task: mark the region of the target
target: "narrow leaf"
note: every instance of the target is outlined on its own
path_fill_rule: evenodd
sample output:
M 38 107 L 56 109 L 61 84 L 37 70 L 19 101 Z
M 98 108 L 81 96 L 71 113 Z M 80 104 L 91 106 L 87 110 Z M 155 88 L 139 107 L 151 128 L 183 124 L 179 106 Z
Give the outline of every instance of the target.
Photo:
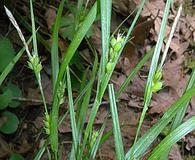
M 172 146 L 178 141 L 186 135 L 195 129 L 195 116 L 194 116 L 188 120 L 184 123 L 182 124 L 174 130 L 167 136 L 163 139 L 159 145 L 152 151 L 151 155 L 148 160 L 158 160 L 160 157 L 161 155 L 163 158 L 163 154 L 170 149 L 171 145 Z
M 66 0 L 62 0 L 60 3 L 57 14 L 54 26 L 54 30 L 52 35 L 52 39 L 51 56 L 52 72 L 52 78 L 53 90 L 55 89 L 55 85 L 56 83 L 59 70 L 59 61 L 58 44 L 58 33 L 60 25 L 62 13 L 64 4 Z
M 114 89 L 113 84 L 109 84 L 109 93 L 110 105 L 112 118 L 113 124 L 113 130 L 115 145 L 116 155 L 116 159 L 119 160 L 124 160 L 124 151 L 122 139 L 120 128 L 119 122 L 117 109 L 116 104 Z

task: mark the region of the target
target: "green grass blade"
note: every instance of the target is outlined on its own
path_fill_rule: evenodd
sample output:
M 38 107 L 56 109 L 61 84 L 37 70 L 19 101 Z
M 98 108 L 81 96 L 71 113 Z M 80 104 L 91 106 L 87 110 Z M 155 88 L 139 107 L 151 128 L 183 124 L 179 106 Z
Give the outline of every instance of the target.
M 83 8 L 82 9 L 83 5 L 83 0 L 78 0 L 77 5 L 77 11 L 75 17 L 75 21 L 74 26 L 75 24 L 74 28 L 76 32 L 77 31 L 79 27 L 81 12 L 82 14 Z
M 67 75 L 67 81 L 68 95 L 69 105 L 70 117 L 71 123 L 72 133 L 73 141 L 72 139 L 73 143 L 73 147 L 74 149 L 72 153 L 75 154 L 77 151 L 79 143 L 78 142 L 78 130 L 76 124 L 75 114 L 73 100 L 72 93 L 71 82 L 69 68 L 67 65 L 67 71 L 66 69 Z M 77 155 L 72 155 L 72 158 L 76 156 Z
M 88 78 L 89 70 L 90 67 L 88 66 L 85 70 L 83 75 L 82 78 L 79 90 L 79 93 L 80 95 L 86 86 L 88 82 Z M 82 101 L 82 99 L 79 99 L 81 100 L 77 102 L 77 105 L 80 106 Z
M 113 124 L 113 130 L 115 145 L 116 156 L 116 160 L 124 160 L 124 151 L 122 139 L 120 128 L 120 126 L 119 122 L 117 109 L 114 90 L 113 84 L 109 84 L 109 93 L 110 105 L 112 118 Z
M 148 60 L 148 59 L 152 57 L 154 51 L 154 47 L 150 49 L 146 55 L 144 55 L 144 56 L 139 62 L 136 66 L 131 72 L 125 80 L 124 82 L 120 87 L 116 94 L 117 99 L 119 96 L 120 98 L 121 93 L 123 93 L 126 89 L 128 85 L 130 82 L 143 66 Z
M 44 146 L 42 146 L 37 153 L 34 159 L 35 160 L 41 160 L 41 158 L 43 155 L 45 151 L 46 147 Z
M 34 53 L 33 54 L 37 55 L 38 54 L 37 43 L 36 33 L 35 24 L 34 14 L 32 0 L 30 0 L 30 5 L 31 19 L 32 30 L 33 44 L 33 49 Z
M 82 25 L 78 31 L 75 35 L 69 47 L 68 48 L 64 58 L 61 66 L 60 67 L 59 73 L 55 88 L 53 99 L 52 109 L 51 118 L 51 132 L 50 139 L 52 151 L 57 152 L 58 152 L 58 131 L 57 126 L 58 122 L 59 106 L 57 95 L 57 92 L 60 82 L 62 79 L 64 75 L 66 68 L 68 65 L 78 47 L 89 29 L 95 20 L 97 12 L 97 1 L 93 6 L 83 22 Z
M 53 90 L 55 89 L 55 85 L 56 83 L 59 70 L 59 61 L 58 44 L 58 36 L 59 30 L 61 19 L 62 14 L 63 10 L 63 7 L 66 0 L 62 0 L 60 3 L 57 13 L 57 14 L 54 26 L 54 30 L 52 35 L 52 39 L 51 56 L 52 72 L 52 80 Z
M 174 119 L 172 126 L 172 130 L 176 128 L 179 124 L 181 124 L 182 121 L 184 117 L 190 101 L 190 99 L 187 103 L 186 101 L 185 107 L 181 108 L 181 110 L 179 111 Z M 188 85 L 186 89 L 186 91 L 187 91 L 195 85 L 195 69 L 194 67 L 192 74 L 191 72 L 191 76 L 189 80 Z
M 109 46 L 110 32 L 111 15 L 112 4 L 112 0 L 102 0 L 100 1 L 101 13 L 101 25 L 102 41 L 102 65 L 101 67 L 102 71 L 102 75 L 104 75 L 106 66 L 108 59 Z
M 110 130 L 102 136 L 100 143 L 100 146 L 104 144 L 113 134 L 113 130 L 112 129 Z
M 35 21 L 33 7 L 32 0 L 30 0 L 30 4 L 31 20 L 32 30 L 33 46 L 33 50 L 31 54 L 31 56 L 37 56 L 39 59 L 38 55 L 37 42 L 36 34 L 35 23 Z M 38 82 L 39 87 L 41 94 L 42 99 L 44 104 L 45 112 L 45 114 L 49 115 L 48 114 L 47 106 L 46 102 L 42 86 L 41 81 L 41 76 L 39 71 L 37 74 L 35 70 L 33 70 L 36 78 Z M 40 64 L 41 66 L 41 61 Z
M 63 59 L 62 65 L 60 67 L 59 75 L 58 79 L 61 79 L 63 76 L 64 72 L 70 61 L 75 53 L 75 52 L 83 39 L 91 26 L 95 20 L 97 11 L 97 3 L 95 3 L 90 11 L 83 22 L 81 27 L 80 27 L 78 31 L 75 35 L 72 41 L 65 54 L 63 55 L 65 55 Z
M 160 144 L 158 144 L 158 146 L 152 151 L 151 155 L 148 160 L 157 160 L 162 156 L 163 158 L 163 154 L 169 150 L 169 148 L 182 138 L 190 132 L 194 130 L 195 128 L 195 116 L 194 116 L 188 120 L 184 123 L 182 124 L 174 130 L 167 136 L 162 140 Z
M 165 59 L 167 55 L 169 47 L 170 47 L 170 44 L 176 28 L 177 24 L 179 20 L 180 14 L 181 16 L 182 9 L 182 5 L 181 3 L 176 16 L 173 23 L 170 34 L 169 35 L 168 39 L 166 43 L 165 50 L 163 53 L 163 54 L 160 65 L 159 64 L 159 68 L 162 68 L 164 64 Z M 172 131 L 174 129 L 180 124 L 176 124 L 177 123 L 180 121 L 182 121 L 183 117 L 181 115 L 178 120 L 178 117 L 173 120 L 173 124 L 174 123 L 171 128 Z M 170 150 L 167 149 L 167 153 L 163 153 L 165 154 L 160 158 L 164 159 L 167 159 L 168 155 L 168 154 Z M 183 107 L 183 109 L 181 110 L 183 110 L 187 107 Z M 186 112 L 182 113 L 182 114 L 186 114 L 184 113 Z M 178 125 L 176 126 L 174 125 Z
M 152 84 L 154 75 L 157 69 L 158 61 L 159 61 L 159 57 L 163 43 L 164 38 L 165 34 L 167 21 L 169 13 L 171 2 L 171 0 L 167 0 L 166 3 L 165 9 L 164 11 L 163 18 L 161 26 L 160 31 L 157 42 L 154 52 L 153 56 L 149 73 L 146 85 L 144 97 L 144 106 L 140 119 L 137 130 L 136 135 L 134 142 L 134 144 L 137 140 L 139 136 L 140 131 L 143 121 L 145 117 L 145 115 L 148 109 L 152 95 Z
M 75 100 L 74 103 L 76 105 L 80 104 L 80 102 L 85 94 L 86 94 L 87 90 L 91 87 L 91 82 L 89 82 L 83 89 L 79 94 Z
M 14 66 L 20 58 L 24 52 L 25 51 L 25 47 L 23 47 L 17 54 L 10 63 L 9 63 L 1 74 L 0 77 L 0 87 L 7 76 L 12 70 Z M 27 45 L 28 44 L 32 41 L 32 37 L 27 41 Z
M 129 160 L 133 154 L 134 158 L 140 158 L 145 152 L 148 148 L 154 141 L 156 138 L 162 131 L 165 127 L 172 119 L 177 113 L 180 109 L 184 107 L 186 103 L 187 102 L 191 99 L 194 94 L 195 96 L 195 87 L 194 87 L 190 89 L 180 98 L 166 111 L 161 119 L 144 134 L 134 145 L 133 147 L 134 149 L 132 150 L 131 148 L 127 153 L 125 157 L 127 159 L 125 160 Z

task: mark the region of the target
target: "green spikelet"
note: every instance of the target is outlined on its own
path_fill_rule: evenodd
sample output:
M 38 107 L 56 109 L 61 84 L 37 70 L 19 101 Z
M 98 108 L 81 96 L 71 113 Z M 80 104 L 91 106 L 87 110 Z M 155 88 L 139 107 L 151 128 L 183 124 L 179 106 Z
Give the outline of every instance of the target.
M 47 135 L 50 135 L 50 117 L 48 113 L 45 113 L 45 117 L 43 121 L 44 123 L 44 128 Z
M 35 54 L 31 57 L 30 58 L 28 62 L 28 67 L 32 70 L 37 74 L 38 72 L 39 74 L 42 69 L 42 65 L 38 56 L 39 55 L 35 55 Z
M 64 97 L 65 87 L 65 83 L 61 82 L 60 81 L 60 85 L 58 89 L 57 94 L 59 100 L 59 104 L 63 104 L 64 102 Z
M 155 92 L 153 93 L 157 92 L 162 89 L 163 83 L 162 79 L 161 81 L 162 77 L 162 69 L 158 69 L 155 74 L 153 79 L 152 86 L 152 92 Z
M 118 34 L 116 39 L 114 36 L 111 37 L 110 42 L 109 58 L 108 63 L 106 65 L 106 73 L 110 73 L 112 70 L 114 66 L 114 62 L 116 61 L 117 56 L 119 53 L 119 52 L 121 49 L 125 40 L 125 38 L 126 37 L 122 36 L 122 34 Z
M 90 139 L 90 147 L 91 149 L 94 145 L 97 138 L 99 134 L 99 132 L 97 131 L 93 131 Z

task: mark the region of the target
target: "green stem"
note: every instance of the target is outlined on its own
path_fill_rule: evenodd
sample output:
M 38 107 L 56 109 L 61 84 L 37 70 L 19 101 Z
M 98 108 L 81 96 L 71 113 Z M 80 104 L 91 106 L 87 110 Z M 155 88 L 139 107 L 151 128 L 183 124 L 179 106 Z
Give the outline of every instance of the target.
M 41 94 L 41 95 L 43 102 L 45 110 L 45 112 L 48 116 L 48 111 L 45 98 L 42 86 L 40 73 L 34 75 L 36 75 L 36 78 L 38 82 L 39 87 Z

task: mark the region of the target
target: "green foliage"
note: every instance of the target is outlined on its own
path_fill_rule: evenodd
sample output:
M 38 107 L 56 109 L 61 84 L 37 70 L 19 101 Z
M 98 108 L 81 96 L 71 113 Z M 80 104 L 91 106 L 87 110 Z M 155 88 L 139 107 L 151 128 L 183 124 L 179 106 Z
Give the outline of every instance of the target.
M 136 136 L 135 135 L 134 145 L 139 137 L 140 132 L 142 124 L 144 120 L 146 112 L 147 112 L 148 108 L 149 107 L 153 92 L 158 90 L 161 89 L 162 85 L 162 83 L 158 81 L 159 82 L 155 84 L 153 83 L 154 77 L 158 69 L 158 65 L 161 49 L 162 47 L 165 34 L 167 21 L 168 19 L 169 12 L 171 5 L 172 0 L 167 0 L 166 3 L 163 16 L 162 23 L 160 29 L 160 31 L 157 42 L 152 59 L 150 68 L 145 89 L 144 98 L 144 106 L 142 112 L 137 129 Z
M 12 44 L 9 39 L 5 38 L 1 38 L 3 39 L 0 39 L 0 72 L 4 72 L 3 71 L 7 65 L 11 62 L 15 55 L 15 52 L 13 48 Z
M 67 4 L 68 9 L 69 7 L 70 13 L 70 14 L 61 17 L 60 29 L 61 28 L 62 30 L 61 35 L 65 40 L 66 38 L 72 41 L 72 38 L 73 40 L 75 34 L 82 25 L 83 21 L 84 23 L 85 18 L 87 15 L 89 11 L 85 8 L 82 6 L 81 5 L 80 12 L 80 16 L 77 16 L 79 11 L 78 10 L 77 6 L 73 4 Z M 93 28 L 91 27 L 87 33 L 86 36 L 88 39 L 93 33 Z
M 0 87 L 1 85 L 7 76 L 12 70 L 14 66 L 20 58 L 24 52 L 25 51 L 25 47 L 23 47 L 12 60 L 8 65 L 7 63 L 7 65 L 3 71 L 0 76 Z M 28 40 L 27 44 L 29 44 L 32 39 L 32 37 Z
M 36 157 L 35 155 L 34 160 L 41 160 L 41 158 L 43 155 L 46 149 L 45 145 L 44 147 L 43 145 L 36 154 Z
M 14 83 L 10 83 L 2 90 L 6 91 L 10 91 L 12 95 L 10 95 L 11 98 L 14 97 L 12 98 L 16 97 L 14 98 L 21 97 L 22 96 L 22 92 L 20 88 L 16 85 L 12 84 Z M 18 101 L 12 99 L 10 103 L 9 102 L 9 107 L 14 108 L 18 107 L 21 103 Z
M 8 159 L 11 160 L 24 160 L 24 156 L 23 158 L 20 154 L 12 154 L 10 158 Z
M 110 105 L 112 118 L 113 124 L 113 128 L 115 144 L 116 155 L 116 159 L 119 160 L 124 160 L 125 158 L 123 145 L 121 133 L 119 122 L 117 109 L 116 105 L 115 94 L 113 84 L 109 84 L 109 93 Z
M 19 124 L 19 121 L 16 115 L 8 111 L 5 111 L 0 114 L 2 118 L 5 118 L 5 120 L 4 124 L 0 127 L 0 131 L 5 134 L 10 134 L 14 133 L 17 129 Z
M 174 145 L 174 144 L 190 132 L 192 132 L 195 128 L 195 116 L 194 116 L 181 125 L 174 130 L 159 143 L 161 144 L 158 144 L 152 152 L 151 155 L 148 160 L 160 159 L 161 155 L 163 157 L 165 156 L 164 152 L 165 153 L 169 150 L 170 146 Z
M 0 95 L 0 110 L 2 110 L 8 107 L 9 103 L 11 103 L 12 99 L 12 92 L 10 90 L 6 90 L 3 94 Z
M 79 45 L 85 36 L 91 26 L 95 20 L 97 11 L 97 3 L 95 3 L 89 12 L 78 31 L 75 35 L 72 41 L 65 54 L 65 56 L 61 65 L 60 68 L 57 81 L 55 87 L 53 99 L 52 109 L 51 118 L 51 130 L 50 139 L 52 151 L 54 151 L 56 154 L 58 151 L 58 124 L 58 115 L 60 104 L 58 100 L 57 93 L 57 91 L 59 87 L 60 81 L 64 78 L 64 74 L 66 70 L 66 69 L 69 64 Z
M 59 30 L 62 14 L 63 9 L 65 1 L 66 0 L 62 0 L 60 3 L 58 10 L 57 15 L 54 26 L 54 30 L 52 35 L 52 39 L 53 43 L 52 41 L 51 53 L 51 57 L 52 71 L 52 76 L 53 90 L 55 89 L 55 85 L 56 83 L 59 70 L 59 62 L 58 45 L 58 39 L 59 35 L 58 37 Z
M 93 137 L 94 141 L 93 145 L 91 145 L 90 151 L 89 149 L 90 155 L 87 157 L 90 157 L 90 159 L 95 159 L 96 153 L 97 153 L 99 148 L 100 148 L 101 144 L 101 141 L 103 137 L 102 138 L 104 130 L 106 126 L 106 121 L 105 121 L 102 126 L 100 130 L 100 131 L 93 131 L 93 134 L 95 132 L 95 136 Z
M 69 68 L 68 66 L 66 71 L 67 75 L 67 81 L 68 95 L 69 105 L 70 115 L 71 123 L 72 133 L 73 141 L 73 145 L 72 149 L 73 147 L 71 154 L 72 152 L 71 157 L 73 158 L 74 156 L 74 158 L 78 155 L 76 155 L 79 143 L 78 134 L 79 136 L 78 132 L 78 128 L 77 130 L 75 115 L 74 106 L 72 94 L 71 82 Z
M 15 100 L 12 99 L 15 97 L 21 97 L 22 95 L 22 93 L 19 87 L 11 83 L 10 82 L 7 86 L 2 89 L 2 92 L 4 93 L 0 94 L 0 110 L 7 108 L 8 106 L 12 108 L 15 108 L 19 106 L 20 104 L 21 103 Z

